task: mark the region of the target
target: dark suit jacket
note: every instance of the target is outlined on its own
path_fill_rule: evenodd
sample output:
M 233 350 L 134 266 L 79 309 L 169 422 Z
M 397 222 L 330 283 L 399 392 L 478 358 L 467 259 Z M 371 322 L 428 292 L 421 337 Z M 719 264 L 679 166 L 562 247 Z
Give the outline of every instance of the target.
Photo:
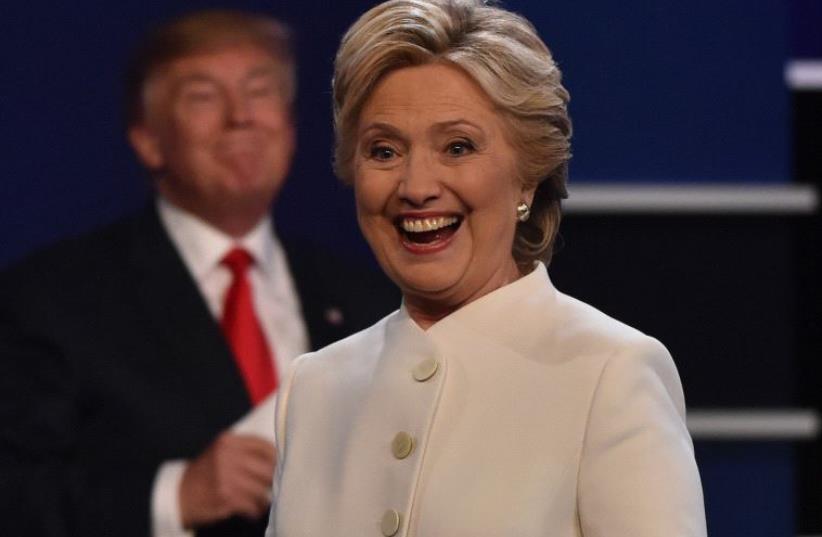
M 85 237 L 64 242 L 17 265 L 0 277 L 0 504 L 5 512 L 0 519 L 0 535 L 43 537 L 147 537 L 150 532 L 150 494 L 155 474 L 162 461 L 196 456 L 222 431 L 251 409 L 250 404 L 229 349 L 198 290 L 161 225 L 153 208 Z M 400 297 L 379 275 L 366 279 L 360 270 L 345 271 L 344 265 L 286 245 L 313 347 L 318 348 L 368 325 L 398 306 Z M 264 520 L 252 525 L 238 519 L 201 531 L 200 535 L 262 535 Z M 335 325 L 327 321 L 329 307 L 339 308 L 345 322 Z

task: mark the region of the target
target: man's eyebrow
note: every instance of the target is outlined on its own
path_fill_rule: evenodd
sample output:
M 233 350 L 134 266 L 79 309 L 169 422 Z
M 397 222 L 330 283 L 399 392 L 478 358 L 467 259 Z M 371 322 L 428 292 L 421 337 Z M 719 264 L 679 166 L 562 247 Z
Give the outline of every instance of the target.
M 249 79 L 270 76 L 276 77 L 279 73 L 279 69 L 274 66 L 261 66 L 253 69 L 247 74 L 245 78 Z
M 214 79 L 206 74 L 202 73 L 190 73 L 179 78 L 176 82 L 176 86 L 182 86 L 187 84 L 196 83 L 214 83 Z

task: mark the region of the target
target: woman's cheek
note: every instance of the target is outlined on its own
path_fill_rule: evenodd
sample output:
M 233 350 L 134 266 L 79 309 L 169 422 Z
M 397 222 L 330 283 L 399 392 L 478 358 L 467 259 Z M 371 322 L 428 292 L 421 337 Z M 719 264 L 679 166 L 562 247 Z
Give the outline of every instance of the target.
M 364 174 L 355 181 L 355 195 L 358 207 L 360 211 L 363 215 L 373 215 L 382 214 L 390 196 L 390 189 L 387 182 L 376 180 L 368 174 Z

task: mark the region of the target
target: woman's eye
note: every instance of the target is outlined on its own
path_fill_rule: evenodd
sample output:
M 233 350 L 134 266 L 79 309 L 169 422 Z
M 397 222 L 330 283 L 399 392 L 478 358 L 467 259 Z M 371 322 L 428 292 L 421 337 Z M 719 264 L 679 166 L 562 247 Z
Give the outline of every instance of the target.
M 370 157 L 377 160 L 384 161 L 390 160 L 392 158 L 397 154 L 391 147 L 384 145 L 376 145 L 370 148 Z
M 461 156 L 473 152 L 475 149 L 474 145 L 468 140 L 460 140 L 449 143 L 447 147 L 447 153 L 452 156 Z

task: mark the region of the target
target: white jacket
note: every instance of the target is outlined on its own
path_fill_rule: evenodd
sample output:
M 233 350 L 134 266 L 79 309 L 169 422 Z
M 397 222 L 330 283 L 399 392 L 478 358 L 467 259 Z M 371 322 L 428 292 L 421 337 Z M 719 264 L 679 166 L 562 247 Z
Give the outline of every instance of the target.
M 427 537 L 700 537 L 706 535 L 702 494 L 691 441 L 685 425 L 685 407 L 679 377 L 668 351 L 657 341 L 554 289 L 542 264 L 530 274 L 471 303 L 423 332 L 402 308 L 366 330 L 298 360 L 287 383 L 282 386 L 277 411 L 278 465 L 268 537 L 362 537 L 388 535 Z

